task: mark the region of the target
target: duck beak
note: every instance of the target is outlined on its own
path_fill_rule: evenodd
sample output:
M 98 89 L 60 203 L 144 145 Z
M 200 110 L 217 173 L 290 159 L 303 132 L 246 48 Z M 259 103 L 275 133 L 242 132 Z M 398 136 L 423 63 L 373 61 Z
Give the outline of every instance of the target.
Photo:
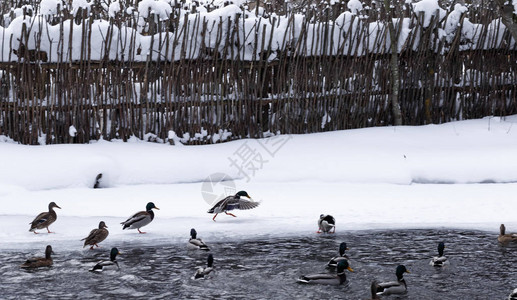
M 350 272 L 354 272 L 354 271 L 349 265 L 347 268 L 347 270 L 349 270 Z
M 155 209 L 160 210 L 158 207 L 154 207 Z
M 404 271 L 407 273 L 412 273 L 408 270 Z
M 61 209 L 61 206 L 60 208 L 57 204 L 56 207 L 57 208 Z
M 346 250 L 351 250 L 348 248 L 348 247 L 344 249 Z

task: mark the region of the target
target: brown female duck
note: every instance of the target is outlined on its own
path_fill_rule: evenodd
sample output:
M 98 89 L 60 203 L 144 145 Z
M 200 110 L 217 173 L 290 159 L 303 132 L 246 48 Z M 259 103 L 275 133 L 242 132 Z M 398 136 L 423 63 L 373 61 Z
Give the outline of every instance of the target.
M 53 263 L 53 259 L 52 261 L 51 254 L 53 253 L 52 248 L 49 244 L 48 246 L 47 244 L 45 252 L 45 257 L 36 257 L 28 259 L 27 259 L 25 263 L 21 265 L 21 268 L 30 268 L 47 267 L 52 265 Z
M 94 246 L 99 247 L 98 244 L 106 239 L 109 233 L 109 231 L 105 228 L 108 228 L 103 220 L 99 224 L 98 229 L 93 229 L 86 238 L 84 238 L 80 241 L 84 240 L 84 244 L 83 248 L 87 246 L 87 245 L 91 245 L 90 250 L 93 250 Z
M 36 230 L 46 228 L 48 232 L 48 233 L 52 233 L 48 228 L 51 224 L 55 222 L 57 218 L 57 215 L 53 208 L 55 207 L 61 209 L 55 202 L 51 202 L 48 207 L 49 211 L 40 213 L 30 224 L 31 224 L 29 231 L 33 232 L 37 234 Z
M 501 224 L 500 227 L 500 233 L 498 237 L 498 241 L 503 244 L 513 243 L 517 243 L 517 233 L 510 233 L 506 234 L 506 229 L 504 224 Z

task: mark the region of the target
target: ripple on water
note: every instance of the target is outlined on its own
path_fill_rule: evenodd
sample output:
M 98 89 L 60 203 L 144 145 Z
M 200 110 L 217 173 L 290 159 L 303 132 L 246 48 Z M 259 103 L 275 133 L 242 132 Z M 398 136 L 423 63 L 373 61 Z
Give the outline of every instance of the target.
M 517 286 L 516 266 L 517 260 L 517 247 L 500 247 L 494 235 L 483 232 L 475 231 L 441 229 L 435 230 L 361 231 L 338 233 L 334 235 L 317 235 L 219 243 L 210 243 L 215 262 L 215 270 L 208 278 L 201 280 L 192 279 L 197 267 L 206 266 L 207 252 L 187 250 L 184 244 L 165 244 L 134 247 L 130 244 L 121 243 L 125 254 L 118 257 L 120 269 L 97 273 L 87 272 L 99 259 L 107 259 L 106 253 L 87 251 L 60 252 L 54 258 L 54 266 L 37 270 L 22 270 L 18 266 L 35 253 L 7 252 L 0 253 L 0 295 L 10 295 L 6 298 L 79 298 L 83 299 L 151 297 L 151 299 L 190 299 L 213 298 L 226 299 L 245 298 L 249 299 L 308 298 L 318 299 L 346 297 L 353 299 L 369 298 L 369 287 L 372 280 L 382 281 L 395 279 L 395 267 L 399 264 L 405 264 L 412 273 L 404 275 L 408 285 L 408 294 L 399 299 L 472 299 L 503 299 Z M 301 275 L 311 273 L 334 273 L 333 269 L 326 268 L 327 261 L 336 254 L 339 244 L 347 241 L 349 261 L 355 273 L 346 272 L 349 284 L 345 286 L 298 285 L 295 280 Z M 443 268 L 436 268 L 429 265 L 430 258 L 437 254 L 436 246 L 442 240 L 446 245 L 445 254 L 451 263 Z

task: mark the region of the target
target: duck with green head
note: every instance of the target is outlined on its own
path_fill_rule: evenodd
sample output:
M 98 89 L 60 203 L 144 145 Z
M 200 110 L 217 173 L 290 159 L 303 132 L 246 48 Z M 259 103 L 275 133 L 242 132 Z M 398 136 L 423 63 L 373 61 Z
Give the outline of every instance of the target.
M 335 226 L 336 222 L 334 217 L 330 215 L 321 214 L 319 219 L 318 222 L 318 229 L 317 233 L 335 233 Z
M 194 276 L 194 279 L 204 278 L 210 274 L 213 270 L 213 261 L 214 263 L 213 255 L 211 254 L 209 254 L 207 258 L 207 267 L 203 268 L 204 267 L 199 267 Z
M 328 263 L 328 267 L 337 267 L 337 264 L 341 261 L 349 259 L 345 253 L 346 250 L 349 250 L 346 243 L 344 242 L 342 242 L 339 247 L 339 255 L 332 258 Z
M 119 250 L 115 247 L 111 249 L 110 254 L 110 260 L 103 260 L 98 262 L 90 271 L 94 271 L 99 272 L 106 270 L 113 269 L 119 269 L 119 266 L 117 261 L 116 260 L 116 256 L 120 254 Z
M 256 208 L 259 204 L 259 202 L 251 201 L 240 198 L 242 197 L 246 197 L 252 200 L 246 191 L 239 191 L 238 193 L 232 196 L 229 196 L 221 200 L 214 205 L 207 213 L 216 213 L 212 220 L 214 221 L 218 214 L 223 212 L 228 215 L 235 217 L 237 217 L 233 214 L 227 212 L 236 209 L 242 210 L 246 210 Z
M 151 210 L 154 209 L 160 210 L 157 208 L 153 202 L 149 202 L 146 206 L 146 211 L 141 211 L 136 213 L 130 217 L 125 221 L 121 223 L 123 226 L 123 230 L 128 229 L 137 229 L 139 233 L 143 234 L 147 232 L 144 232 L 140 231 L 140 228 L 145 226 L 152 222 L 154 218 L 154 212 Z
M 57 215 L 53 208 L 57 208 L 61 209 L 55 202 L 51 202 L 48 206 L 48 212 L 43 212 L 38 215 L 31 223 L 29 223 L 31 226 L 29 230 L 29 231 L 33 232 L 37 234 L 36 230 L 46 228 L 48 232 L 48 233 L 52 233 L 48 228 L 51 224 L 55 222 L 57 218 Z
M 190 249 L 196 249 L 208 251 L 210 250 L 208 246 L 202 241 L 202 239 L 197 237 L 197 233 L 195 229 L 193 227 L 190 232 L 191 237 L 190 238 L 188 243 L 187 246 Z
M 376 294 L 380 296 L 383 295 L 401 294 L 406 293 L 407 289 L 407 285 L 403 277 L 403 273 L 410 273 L 404 265 L 398 265 L 396 271 L 397 281 L 383 282 L 375 284 Z
M 444 255 L 444 252 L 445 246 L 443 242 L 440 242 L 438 245 L 438 256 L 432 258 L 430 262 L 430 265 L 437 267 L 441 267 L 445 265 L 447 263 L 447 259 Z
M 31 268 L 48 267 L 52 265 L 53 264 L 53 260 L 51 256 L 51 254 L 53 254 L 52 248 L 49 244 L 48 246 L 47 244 L 45 252 L 45 257 L 34 257 L 26 260 L 26 262 L 19 267 L 24 268 Z
M 349 265 L 348 261 L 346 259 L 341 261 L 337 264 L 336 275 L 328 274 L 314 274 L 301 276 L 297 281 L 298 283 L 311 284 L 337 285 L 341 285 L 346 282 L 346 278 L 345 269 L 353 273 L 353 269 Z

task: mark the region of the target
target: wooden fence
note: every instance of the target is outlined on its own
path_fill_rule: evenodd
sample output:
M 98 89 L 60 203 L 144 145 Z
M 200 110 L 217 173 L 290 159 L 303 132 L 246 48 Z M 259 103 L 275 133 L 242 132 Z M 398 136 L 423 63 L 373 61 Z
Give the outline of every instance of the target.
M 139 56 L 137 43 L 126 52 L 127 57 L 110 56 L 114 28 L 122 28 L 121 19 L 111 19 L 102 44 L 92 44 L 93 15 L 61 16 L 55 26 L 73 22 L 82 29 L 81 52 L 76 58 L 66 56 L 73 51 L 57 51 L 57 57 L 40 43 L 33 29 L 24 25 L 18 38 L 10 38 L 8 53 L 2 53 L 0 65 L 0 133 L 23 144 L 82 143 L 100 139 L 128 139 L 133 136 L 163 143 L 175 134 L 186 144 L 202 144 L 249 137 L 256 138 L 278 133 L 295 134 L 389 125 L 393 123 L 390 104 L 390 48 L 385 27 L 379 26 L 373 31 L 368 20 L 380 20 L 382 12 L 364 19 L 362 25 L 336 35 L 335 15 L 319 16 L 318 22 L 305 18 L 296 33 L 295 17 L 286 17 L 287 26 L 277 27 L 271 18 L 272 30 L 255 28 L 244 42 L 251 38 L 252 44 L 243 44 L 239 15 L 212 25 L 200 17 L 159 21 L 148 17 L 146 30 L 141 36 L 159 37 L 147 56 Z M 404 125 L 420 125 L 487 116 L 517 114 L 517 47 L 507 31 L 498 36 L 497 10 L 492 10 L 470 18 L 480 23 L 475 41 L 466 39 L 461 29 L 468 14 L 462 16 L 460 26 L 448 39 L 439 34 L 446 20 L 433 16 L 427 25 L 425 14 L 405 11 L 400 17 L 408 17 L 411 30 L 399 52 L 401 81 L 400 98 Z M 205 38 L 210 28 L 216 28 L 218 39 L 210 44 L 202 42 L 192 47 L 187 46 Z M 271 42 L 278 34 L 274 28 L 282 28 L 282 47 L 273 47 Z M 92 60 L 92 48 L 101 49 L 99 57 Z M 61 34 L 60 47 L 72 47 Z M 185 49 L 195 50 L 196 55 L 189 55 Z M 136 28 L 138 22 L 125 23 Z M 351 24 L 360 19 L 352 16 Z M 402 24 L 397 31 L 402 34 Z

